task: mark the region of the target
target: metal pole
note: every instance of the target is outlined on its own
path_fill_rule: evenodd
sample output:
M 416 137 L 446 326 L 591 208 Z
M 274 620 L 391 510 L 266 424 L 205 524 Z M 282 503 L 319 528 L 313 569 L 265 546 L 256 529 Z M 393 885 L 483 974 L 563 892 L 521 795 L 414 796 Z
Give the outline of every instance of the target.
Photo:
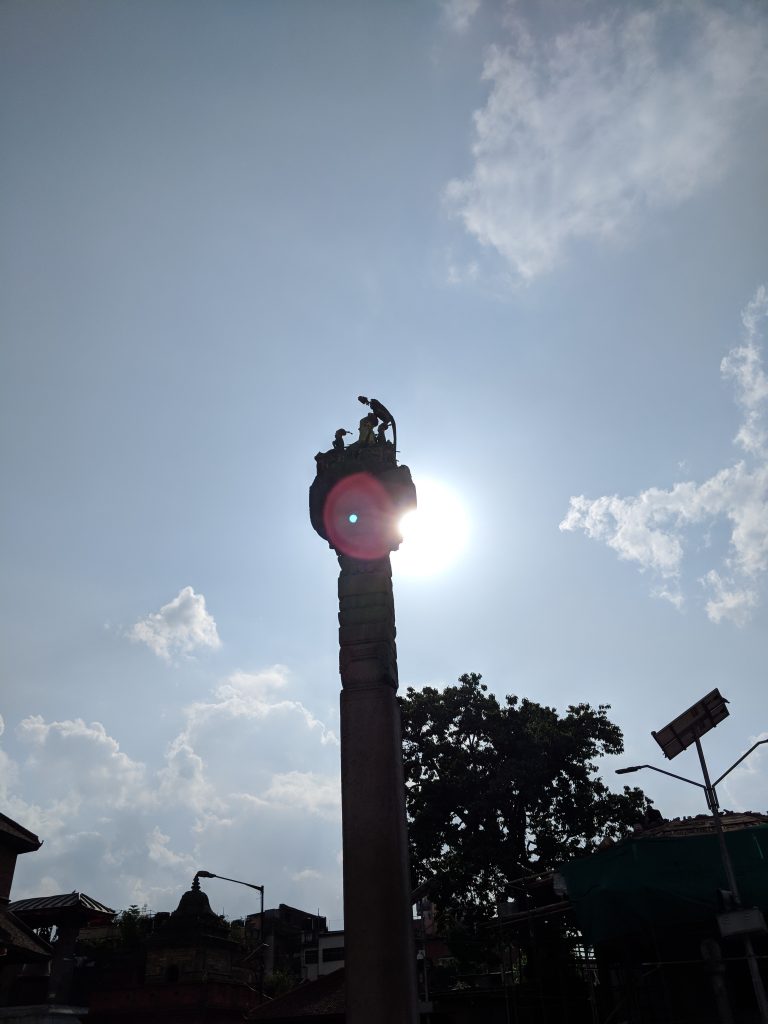
M 260 943 L 261 947 L 260 954 L 260 996 L 263 1002 L 264 996 L 264 907 L 264 886 L 260 885 Z
M 730 890 L 737 906 L 742 904 L 733 867 L 727 847 L 718 808 L 717 797 L 711 784 L 708 771 L 699 737 L 695 735 L 695 743 L 703 774 L 707 799 L 714 819 L 722 860 Z M 750 936 L 746 934 L 742 937 L 745 952 L 759 1013 L 761 1024 L 768 1024 L 768 1001 Z
M 425 1003 L 429 1003 L 428 969 L 427 962 L 428 959 L 427 954 L 426 929 L 424 915 L 423 901 L 421 901 L 420 912 L 422 928 L 422 942 L 424 958 L 424 995 Z
M 257 890 L 260 894 L 260 928 L 259 939 L 261 947 L 260 966 L 260 995 L 263 1001 L 264 995 L 264 897 L 264 885 L 259 885 L 215 874 L 208 871 L 200 870 L 196 873 L 195 878 L 201 877 L 212 878 L 229 881 L 238 884 Z

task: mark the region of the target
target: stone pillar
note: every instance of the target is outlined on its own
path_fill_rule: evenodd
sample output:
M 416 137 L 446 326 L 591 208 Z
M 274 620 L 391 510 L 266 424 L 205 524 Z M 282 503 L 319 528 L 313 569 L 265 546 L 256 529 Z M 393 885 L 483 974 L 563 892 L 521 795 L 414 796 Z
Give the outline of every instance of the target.
M 346 1002 L 346 1024 L 417 1024 L 415 955 L 410 897 L 410 876 L 399 709 L 395 696 L 398 684 L 393 593 L 389 553 L 400 545 L 399 517 L 417 502 L 408 467 L 397 465 L 394 445 L 388 443 L 317 454 L 317 476 L 310 490 L 310 514 L 314 528 L 337 553 L 341 569 L 338 586 L 339 606 L 341 753 Z
M 341 752 L 347 1024 L 411 1024 L 417 1020 L 415 1001 L 415 957 L 410 900 L 410 880 L 399 709 L 396 701 L 397 671 L 390 557 L 364 563 L 341 555 L 339 580 Z

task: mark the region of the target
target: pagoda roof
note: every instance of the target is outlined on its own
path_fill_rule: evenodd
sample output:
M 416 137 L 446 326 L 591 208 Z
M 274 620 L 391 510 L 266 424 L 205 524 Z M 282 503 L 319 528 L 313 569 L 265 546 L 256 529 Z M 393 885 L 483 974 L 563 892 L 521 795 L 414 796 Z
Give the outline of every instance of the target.
M 43 843 L 35 834 L 4 814 L 0 813 L 0 844 L 4 845 L 13 849 L 18 853 L 31 852 L 38 850 Z
M 0 908 L 0 945 L 6 949 L 3 964 L 13 964 L 47 960 L 53 955 L 53 950 L 50 944 L 35 934 L 33 930 L 7 908 Z
M 82 921 L 102 921 L 106 918 L 111 920 L 117 912 L 84 893 L 75 890 L 71 893 L 18 900 L 11 903 L 9 909 L 27 923 L 36 926 L 54 924 L 75 919 Z

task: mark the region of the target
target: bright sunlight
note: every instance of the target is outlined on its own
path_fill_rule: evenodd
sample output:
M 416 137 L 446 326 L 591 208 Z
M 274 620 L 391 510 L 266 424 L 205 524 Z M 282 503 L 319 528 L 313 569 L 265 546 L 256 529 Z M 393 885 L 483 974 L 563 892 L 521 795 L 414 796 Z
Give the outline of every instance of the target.
M 418 509 L 403 516 L 400 524 L 403 537 L 401 548 L 392 555 L 393 568 L 400 574 L 411 576 L 429 576 L 445 571 L 457 561 L 467 542 L 469 531 L 469 523 L 465 508 L 457 495 L 445 485 L 434 480 L 418 479 L 416 483 L 418 499 Z

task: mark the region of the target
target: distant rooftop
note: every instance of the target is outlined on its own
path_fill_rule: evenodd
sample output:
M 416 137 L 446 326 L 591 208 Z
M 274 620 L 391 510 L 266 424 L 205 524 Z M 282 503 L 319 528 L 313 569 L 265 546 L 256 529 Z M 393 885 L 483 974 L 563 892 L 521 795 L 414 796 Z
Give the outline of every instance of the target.
M 248 1013 L 246 1020 L 279 1021 L 303 1021 L 314 1017 L 343 1022 L 345 1001 L 345 969 L 341 968 L 314 981 L 306 981 L 290 992 Z
M 13 901 L 8 908 L 28 924 L 55 924 L 61 916 L 71 917 L 76 916 L 86 920 L 95 917 L 101 918 L 105 917 L 112 918 L 117 912 L 83 893 L 74 891 L 70 893 L 45 897 L 37 897 Z
M 715 832 L 714 820 L 711 814 L 704 813 L 691 817 L 679 818 L 663 822 L 637 833 L 629 838 L 640 839 L 648 837 L 659 838 L 680 838 L 686 836 L 706 835 Z M 768 825 L 768 815 L 752 812 L 724 812 L 720 811 L 720 819 L 724 831 L 733 831 L 757 826 Z

